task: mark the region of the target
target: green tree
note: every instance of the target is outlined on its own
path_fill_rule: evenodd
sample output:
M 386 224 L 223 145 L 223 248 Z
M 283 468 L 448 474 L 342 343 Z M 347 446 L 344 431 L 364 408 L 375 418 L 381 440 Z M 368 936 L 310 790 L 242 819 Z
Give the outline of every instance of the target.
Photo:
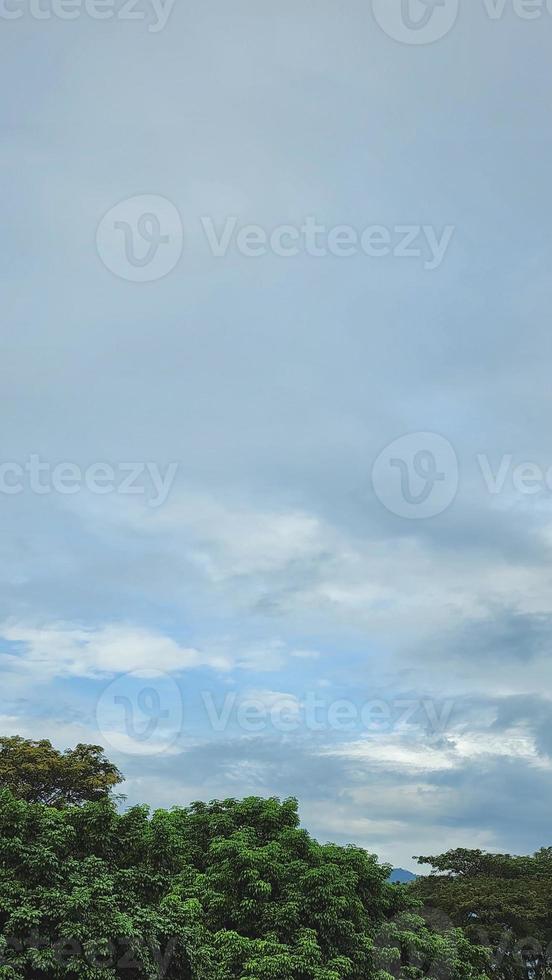
M 57 807 L 81 804 L 86 801 L 98 800 L 107 795 L 124 779 L 116 766 L 104 757 L 102 746 L 79 744 L 74 748 L 61 753 L 47 740 L 33 741 L 15 735 L 13 737 L 0 737 L 0 788 L 8 788 L 14 796 L 35 803 L 42 803 Z
M 299 825 L 296 801 L 249 798 L 150 812 L 144 807 L 134 807 L 121 814 L 110 799 L 59 808 L 29 803 L 6 790 L 0 793 L 0 979 L 5 980 L 154 980 L 341 980 L 485 980 L 486 952 L 470 943 L 460 930 L 431 928 L 417 912 L 417 903 L 405 887 L 388 884 L 389 867 L 359 848 L 317 843 Z
M 472 941 L 486 944 L 493 951 L 493 976 L 510 980 L 541 980 L 552 975 L 552 849 L 544 848 L 532 856 L 512 856 L 508 854 L 491 854 L 479 850 L 457 849 L 438 856 L 421 856 L 416 859 L 421 863 L 432 865 L 432 875 L 419 878 L 408 887 L 429 907 L 440 910 L 454 926 L 461 927 Z

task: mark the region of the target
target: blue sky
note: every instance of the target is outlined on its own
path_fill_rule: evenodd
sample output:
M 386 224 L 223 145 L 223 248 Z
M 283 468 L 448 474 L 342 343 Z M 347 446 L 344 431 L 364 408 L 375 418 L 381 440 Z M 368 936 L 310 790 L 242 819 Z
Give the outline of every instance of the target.
M 127 799 L 161 805 L 246 793 L 298 795 L 304 822 L 319 838 L 358 843 L 399 865 L 413 866 L 412 855 L 463 845 L 523 851 L 548 843 L 552 763 L 550 678 L 552 499 L 550 409 L 550 11 L 518 4 L 463 3 L 429 11 L 429 27 L 396 40 L 399 1 L 389 0 L 389 20 L 380 2 L 259 5 L 175 1 L 160 18 L 145 0 L 129 20 L 118 2 L 101 21 L 81 4 L 67 21 L 53 1 L 12 1 L 0 11 L 2 254 L 0 573 L 1 728 L 65 745 L 98 740 L 127 774 Z M 298 252 L 280 255 L 269 243 L 276 228 Z M 224 255 L 213 255 L 212 239 L 235 229 Z M 309 219 L 320 227 L 316 255 L 303 229 Z M 249 254 L 242 238 L 253 225 L 260 254 Z M 149 235 L 161 270 L 145 261 Z M 165 493 L 155 495 L 154 480 L 169 473 Z M 124 226 L 139 261 L 129 265 Z M 425 13 L 421 0 L 411 0 L 414 20 Z M 123 487 L 135 464 L 134 493 Z M 430 243 L 444 242 L 437 262 Z

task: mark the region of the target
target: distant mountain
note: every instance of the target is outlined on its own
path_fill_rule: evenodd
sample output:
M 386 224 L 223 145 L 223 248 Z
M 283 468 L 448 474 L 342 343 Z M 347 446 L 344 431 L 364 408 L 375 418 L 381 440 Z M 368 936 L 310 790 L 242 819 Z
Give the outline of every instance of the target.
M 417 875 L 405 869 L 401 868 L 395 868 L 391 873 L 389 880 L 393 883 L 406 883 L 415 880 L 417 877 Z

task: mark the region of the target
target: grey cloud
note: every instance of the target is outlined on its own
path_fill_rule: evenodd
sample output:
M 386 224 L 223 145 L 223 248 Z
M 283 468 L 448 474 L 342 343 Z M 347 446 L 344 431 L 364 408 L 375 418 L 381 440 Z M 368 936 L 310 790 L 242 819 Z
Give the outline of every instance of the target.
M 519 695 L 502 699 L 497 702 L 497 717 L 493 726 L 496 730 L 504 731 L 519 723 L 524 724 L 529 732 L 534 736 L 537 749 L 542 755 L 552 758 L 552 700 L 542 695 Z
M 433 847 L 473 846 L 474 840 L 485 847 L 516 851 L 532 851 L 548 842 L 552 790 L 549 779 L 523 762 L 491 757 L 481 761 L 465 761 L 451 772 L 398 773 L 341 758 L 321 756 L 315 743 L 295 739 L 289 742 L 256 738 L 212 743 L 191 748 L 181 756 L 129 764 L 125 767 L 130 780 L 140 775 L 139 793 L 156 786 L 157 778 L 181 804 L 191 799 L 179 795 L 179 786 L 201 786 L 204 799 L 255 793 L 261 795 L 299 796 L 307 827 L 323 839 L 331 839 L 344 843 L 355 842 L 385 855 L 400 855 L 406 861 L 433 841 Z
M 473 462 L 478 451 L 550 465 L 549 188 L 552 150 L 546 94 L 550 87 L 549 38 L 541 23 L 489 22 L 467 4 L 451 36 L 422 50 L 396 44 L 377 27 L 366 0 L 352 0 L 345 18 L 335 2 L 319 0 L 315 15 L 291 0 L 274 7 L 216 1 L 212 5 L 175 6 L 169 27 L 152 36 L 144 25 L 97 21 L 4 23 L 0 41 L 3 90 L 1 161 L 5 206 L 1 228 L 3 304 L 1 462 L 39 453 L 51 460 L 180 460 L 182 473 L 173 499 L 188 493 L 250 514 L 228 541 L 220 525 L 200 534 L 198 508 L 164 526 L 125 506 L 115 515 L 110 502 L 0 496 L 0 617 L 35 623 L 121 621 L 243 648 L 281 634 L 290 648 L 325 645 L 332 682 L 455 698 L 457 726 L 496 734 L 518 725 L 532 734 L 541 755 L 550 754 L 547 659 L 551 625 L 550 496 L 491 498 Z M 463 761 L 448 773 L 398 774 L 351 759 L 321 757 L 316 743 L 247 741 L 190 746 L 181 757 L 127 761 L 134 799 L 246 791 L 298 793 L 317 831 L 358 840 L 421 851 L 432 838 L 452 845 L 481 833 L 485 842 L 513 850 L 545 843 L 550 774 L 514 760 Z M 216 261 L 205 252 L 198 230 L 202 213 L 222 222 L 230 213 L 268 228 L 312 214 L 326 225 L 417 222 L 457 228 L 441 268 L 427 275 L 407 261 L 316 258 Z M 166 195 L 180 209 L 186 230 L 183 260 L 165 280 L 147 285 L 122 282 L 106 271 L 94 250 L 98 219 L 120 199 L 147 192 Z M 370 466 L 382 447 L 402 434 L 420 430 L 442 432 L 457 451 L 462 475 L 457 499 L 445 513 L 427 521 L 406 521 L 390 514 L 370 491 Z M 29 733 L 66 723 L 62 738 L 73 736 L 81 709 L 90 728 L 95 691 L 63 687 L 25 691 L 12 670 L 8 706 Z M 238 545 L 258 535 L 258 512 L 304 513 L 324 527 L 319 541 L 299 555 L 293 528 L 289 554 L 273 565 L 244 570 Z M 494 699 L 499 683 L 524 697 Z M 283 690 L 296 674 L 281 667 Z M 388 828 L 362 823 L 371 814 Z
M 458 630 L 443 641 L 445 650 L 468 659 L 473 658 L 489 659 L 497 662 L 515 660 L 513 661 L 527 662 L 552 652 L 552 615 L 524 613 L 512 608 L 491 608 L 487 618 L 466 623 Z

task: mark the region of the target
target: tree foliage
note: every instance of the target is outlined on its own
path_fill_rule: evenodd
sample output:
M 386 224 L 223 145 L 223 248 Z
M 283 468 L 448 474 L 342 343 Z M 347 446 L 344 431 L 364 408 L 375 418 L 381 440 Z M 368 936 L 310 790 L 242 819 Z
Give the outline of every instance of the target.
M 123 778 L 116 766 L 104 757 L 102 746 L 79 744 L 74 748 L 62 752 L 54 748 L 48 740 L 33 741 L 14 736 L 0 738 L 0 788 L 7 788 L 18 798 L 34 803 L 42 803 L 57 807 L 81 804 L 86 801 L 95 801 L 107 796 L 117 784 L 121 783 Z
M 418 878 L 410 887 L 420 899 L 446 916 L 449 923 L 462 928 L 473 942 L 483 943 L 492 949 L 494 975 L 509 980 L 539 980 L 552 975 L 552 848 L 544 848 L 532 856 L 512 856 L 508 854 L 491 854 L 479 850 L 457 849 L 438 856 L 420 856 L 417 861 L 433 866 L 431 876 Z
M 0 979 L 10 980 L 138 978 L 176 980 L 414 980 L 484 980 L 487 953 L 471 944 L 459 929 L 429 929 L 406 888 L 388 883 L 389 868 L 360 848 L 317 843 L 299 826 L 296 801 L 252 798 L 209 803 L 149 813 L 146 807 L 134 807 L 120 814 L 110 799 L 59 808 L 30 803 L 5 790 L 0 795 Z

